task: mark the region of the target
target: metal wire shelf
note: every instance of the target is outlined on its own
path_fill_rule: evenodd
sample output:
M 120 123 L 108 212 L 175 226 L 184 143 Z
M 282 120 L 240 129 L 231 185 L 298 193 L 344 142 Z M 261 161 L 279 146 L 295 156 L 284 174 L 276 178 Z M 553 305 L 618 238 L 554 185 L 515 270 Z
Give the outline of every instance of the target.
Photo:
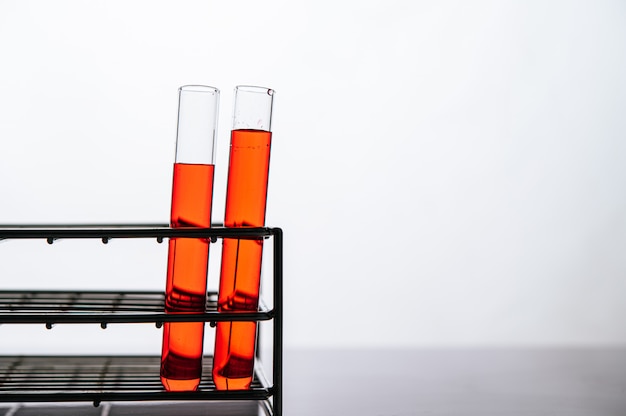
M 258 310 L 249 312 L 217 312 L 217 293 L 209 291 L 205 313 L 166 314 L 164 310 L 164 294 L 159 292 L 139 291 L 15 291 L 0 291 L 0 324 L 43 323 L 50 329 L 55 323 L 99 323 L 104 329 L 110 323 L 154 323 L 159 327 L 163 322 L 272 321 L 272 384 L 267 382 L 257 360 L 253 384 L 249 390 L 227 391 L 216 390 L 211 377 L 210 356 L 205 358 L 201 383 L 196 392 L 166 392 L 161 385 L 159 375 L 160 357 L 136 356 L 0 356 L 0 402 L 42 402 L 91 401 L 96 405 L 104 401 L 134 401 L 255 400 L 265 403 L 269 414 L 282 416 L 282 230 L 278 228 L 256 227 L 228 228 L 218 225 L 211 228 L 171 228 L 162 224 L 11 224 L 0 225 L 0 239 L 45 239 L 50 245 L 59 239 L 100 239 L 106 244 L 111 238 L 156 238 L 159 243 L 166 238 L 206 238 L 214 242 L 219 238 L 258 239 L 273 238 L 273 278 L 272 309 L 261 302 Z
M 266 400 L 272 396 L 274 390 L 260 374 L 256 373 L 250 389 L 237 391 L 220 391 L 215 389 L 211 375 L 211 356 L 205 356 L 201 383 L 197 391 L 189 392 L 166 392 L 162 387 L 159 376 L 160 357 L 148 356 L 0 356 L 0 394 L 4 402 L 90 401 L 97 405 L 104 401 L 183 400 Z
M 110 323 L 154 323 L 159 327 L 165 322 L 209 322 L 214 323 L 218 321 L 264 321 L 274 318 L 274 310 L 268 308 L 261 300 L 258 312 L 217 312 L 217 292 L 208 292 L 205 312 L 201 313 L 168 314 L 164 310 L 164 296 L 163 292 L 145 291 L 55 291 L 51 290 L 41 291 L 0 291 L 0 323 L 44 323 L 48 327 L 58 323 L 98 323 L 104 328 Z

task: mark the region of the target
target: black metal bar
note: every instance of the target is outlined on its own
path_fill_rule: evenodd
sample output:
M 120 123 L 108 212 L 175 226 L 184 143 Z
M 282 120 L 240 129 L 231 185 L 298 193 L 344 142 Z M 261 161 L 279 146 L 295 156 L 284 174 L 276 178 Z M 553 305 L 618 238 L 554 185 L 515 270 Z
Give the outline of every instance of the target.
M 283 336 L 282 330 L 283 320 L 283 233 L 281 228 L 273 228 L 274 250 L 274 303 L 273 307 L 275 311 L 273 325 L 274 323 L 273 362 L 273 408 L 275 416 L 282 416 L 282 384 L 283 358 L 282 354 Z
M 50 228 L 55 229 L 66 228 L 70 229 L 81 228 L 161 228 L 170 228 L 169 224 L 165 223 L 69 223 L 65 224 L 49 223 L 13 224 L 7 223 L 5 224 L 0 224 L 0 229 L 30 229 L 34 228 L 43 229 Z M 212 222 L 211 227 L 217 228 L 224 227 L 224 224 L 220 222 Z
M 171 228 L 166 226 L 118 225 L 87 225 L 78 225 L 59 226 L 45 225 L 24 225 L 20 226 L 0 225 L 0 239 L 32 239 L 43 238 L 49 240 L 79 238 L 98 238 L 102 239 L 121 238 L 146 238 L 150 237 L 161 238 L 186 237 L 191 238 L 234 238 L 243 239 L 250 238 L 254 239 L 268 237 L 272 234 L 271 228 L 263 227 L 214 227 L 210 228 L 192 227 Z

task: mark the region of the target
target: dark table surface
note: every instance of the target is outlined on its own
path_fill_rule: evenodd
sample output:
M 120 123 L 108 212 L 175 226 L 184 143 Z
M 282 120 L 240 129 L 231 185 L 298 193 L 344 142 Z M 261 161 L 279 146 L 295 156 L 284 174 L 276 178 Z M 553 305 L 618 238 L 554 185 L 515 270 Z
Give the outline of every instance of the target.
M 284 416 L 432 416 L 583 415 L 626 415 L 626 348 L 608 348 L 498 349 L 347 350 L 286 350 L 284 356 Z M 0 415 L 23 416 L 121 415 L 231 416 L 258 415 L 259 409 L 256 403 L 104 403 L 98 408 L 85 404 L 67 405 L 26 404 L 10 407 L 0 404 Z

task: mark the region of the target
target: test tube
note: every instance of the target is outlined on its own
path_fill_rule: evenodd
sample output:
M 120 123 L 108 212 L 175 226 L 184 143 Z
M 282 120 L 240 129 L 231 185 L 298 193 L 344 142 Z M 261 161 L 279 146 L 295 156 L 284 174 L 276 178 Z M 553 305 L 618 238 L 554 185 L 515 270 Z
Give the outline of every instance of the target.
M 190 85 L 179 88 L 179 102 L 175 160 L 173 174 L 170 224 L 171 228 L 188 227 L 211 227 L 211 217 L 214 174 L 214 156 L 219 98 L 219 89 L 207 86 Z M 177 238 L 169 238 L 165 309 L 166 313 L 200 313 L 205 312 L 209 248 L 210 241 L 205 238 Z M 167 391 L 187 391 L 197 389 L 201 379 L 204 331 L 204 322 L 166 322 L 163 327 L 163 339 L 160 374 L 162 383 Z
M 237 86 L 235 90 L 234 110 L 230 149 L 224 225 L 228 227 L 264 227 L 265 220 L 271 141 L 271 122 L 274 91 L 268 88 L 251 86 Z M 218 311 L 257 311 L 258 307 L 263 243 L 263 238 L 223 238 L 223 244 L 218 301 Z M 217 322 L 213 366 L 213 377 L 216 388 L 222 390 L 239 390 L 249 388 L 253 375 L 256 335 L 256 322 Z

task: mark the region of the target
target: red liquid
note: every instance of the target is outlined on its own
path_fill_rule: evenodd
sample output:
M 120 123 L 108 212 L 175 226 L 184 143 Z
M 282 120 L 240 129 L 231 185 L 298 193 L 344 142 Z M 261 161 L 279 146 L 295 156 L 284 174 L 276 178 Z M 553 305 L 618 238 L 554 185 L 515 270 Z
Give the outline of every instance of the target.
M 206 300 L 209 245 L 208 239 L 178 238 L 170 238 L 169 245 L 165 307 L 166 313 L 204 312 Z M 173 322 L 164 324 L 161 369 L 161 380 L 167 391 L 178 391 L 195 390 L 199 384 L 202 370 L 202 363 L 204 326 L 204 322 Z M 171 217 L 171 227 L 210 227 L 213 188 L 214 166 L 210 165 L 175 163 L 174 168 Z
M 214 369 L 213 375 L 216 388 L 223 390 L 240 390 L 249 388 L 252 380 L 254 362 L 256 339 L 256 322 L 219 322 L 217 326 L 214 362 L 214 366 L 218 366 L 218 370 Z
M 248 226 L 259 227 L 264 226 L 269 168 L 271 133 L 257 130 L 233 130 L 231 137 L 231 143 L 226 201 L 225 227 L 237 227 Z M 223 245 L 218 305 L 219 311 L 254 311 L 258 309 L 259 289 L 263 243 L 262 239 L 225 239 Z M 213 368 L 213 376 L 216 388 L 226 390 L 245 389 L 249 388 L 253 374 L 255 342 L 256 338 L 256 322 L 218 322 L 217 326 Z
M 163 385 L 167 391 L 191 391 L 196 390 L 200 382 L 202 370 L 202 363 L 204 328 L 204 322 L 173 322 L 171 323 L 164 323 L 163 330 L 163 344 L 161 368 L 161 380 Z

